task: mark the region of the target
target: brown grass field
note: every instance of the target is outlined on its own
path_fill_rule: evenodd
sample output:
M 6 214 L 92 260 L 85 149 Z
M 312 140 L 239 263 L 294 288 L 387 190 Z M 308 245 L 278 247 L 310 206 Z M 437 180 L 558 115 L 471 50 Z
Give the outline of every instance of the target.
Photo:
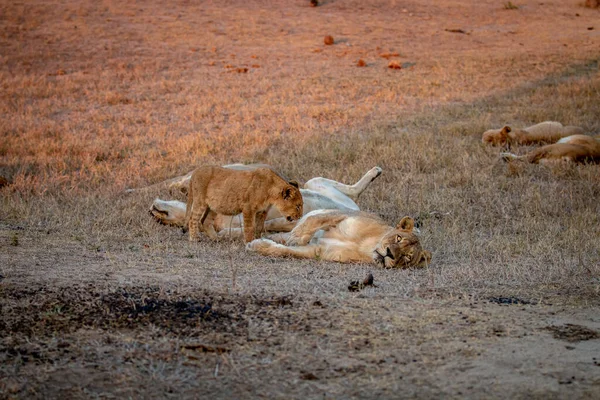
M 306 0 L 242 1 L 53 1 L 27 0 L 0 2 L 0 174 L 12 183 L 0 190 L 0 398 L 282 398 L 527 398 L 600 398 L 600 165 L 508 165 L 499 158 L 499 149 L 481 145 L 482 131 L 510 124 L 520 128 L 549 119 L 582 127 L 591 134 L 600 134 L 600 9 L 585 8 L 582 0 L 510 1 L 324 0 L 315 8 Z M 235 162 L 266 162 L 300 182 L 321 175 L 351 184 L 376 164 L 385 171 L 358 200 L 361 207 L 395 224 L 404 214 L 420 219 L 422 244 L 433 253 L 432 264 L 425 270 L 386 270 L 375 265 L 269 258 L 246 252 L 241 241 L 189 243 L 181 230 L 157 224 L 147 213 L 154 197 L 172 198 L 160 189 L 125 196 L 123 189 L 148 185 L 189 171 L 198 165 Z M 378 287 L 350 293 L 348 284 L 372 272 Z M 334 36 L 334 45 L 324 45 L 325 35 Z M 401 69 L 387 68 L 395 60 Z

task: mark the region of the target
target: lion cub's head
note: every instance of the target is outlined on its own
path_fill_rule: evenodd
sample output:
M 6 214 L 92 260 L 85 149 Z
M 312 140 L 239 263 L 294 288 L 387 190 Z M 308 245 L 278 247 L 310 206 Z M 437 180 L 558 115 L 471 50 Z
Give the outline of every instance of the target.
M 413 232 L 414 224 L 414 220 L 409 217 L 404 217 L 398 224 L 395 229 L 382 237 L 373 254 L 373 259 L 386 268 L 423 268 L 429 264 L 432 256 L 430 252 L 422 249 L 419 239 Z
M 288 182 L 283 188 L 275 204 L 276 207 L 281 214 L 290 222 L 300 219 L 303 215 L 303 199 L 297 182 L 292 180 Z
M 499 146 L 507 144 L 509 140 L 509 133 L 513 130 L 509 126 L 505 126 L 501 129 L 495 129 L 489 130 L 483 133 L 482 140 L 483 144 L 490 144 L 494 146 Z

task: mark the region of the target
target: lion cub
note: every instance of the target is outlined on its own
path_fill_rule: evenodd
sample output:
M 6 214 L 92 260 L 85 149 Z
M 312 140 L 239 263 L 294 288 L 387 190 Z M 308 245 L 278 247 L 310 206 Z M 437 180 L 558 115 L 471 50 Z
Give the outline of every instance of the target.
M 290 222 L 301 218 L 303 214 L 303 200 L 297 182 L 293 181 L 287 181 L 269 168 L 259 168 L 252 171 L 236 170 L 215 166 L 206 166 L 196 169 L 192 174 L 189 187 L 186 211 L 186 224 L 189 228 L 189 240 L 194 241 L 201 223 L 203 231 L 215 241 L 218 237 L 214 227 L 214 219 L 217 214 L 228 215 L 236 215 L 243 212 L 244 237 L 246 243 L 262 235 L 264 228 L 264 222 L 268 211 L 273 204 L 283 216 Z

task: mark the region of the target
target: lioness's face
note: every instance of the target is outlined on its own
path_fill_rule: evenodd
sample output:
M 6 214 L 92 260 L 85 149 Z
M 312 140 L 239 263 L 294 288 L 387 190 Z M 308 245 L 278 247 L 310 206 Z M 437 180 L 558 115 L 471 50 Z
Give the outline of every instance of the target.
M 406 217 L 397 225 L 396 229 L 384 236 L 378 244 L 373 254 L 373 260 L 386 268 L 421 268 L 427 266 L 431 260 L 431 252 L 422 249 L 419 239 L 413 232 L 414 222 L 410 217 Z
M 297 183 L 295 181 L 291 181 L 283 190 L 281 194 L 281 201 L 276 206 L 279 212 L 290 222 L 300 219 L 303 215 L 303 199 Z

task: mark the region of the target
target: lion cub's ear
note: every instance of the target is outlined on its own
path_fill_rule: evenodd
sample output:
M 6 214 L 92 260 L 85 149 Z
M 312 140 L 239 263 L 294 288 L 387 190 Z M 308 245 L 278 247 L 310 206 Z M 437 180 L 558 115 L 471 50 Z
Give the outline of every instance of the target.
M 282 195 L 284 200 L 290 199 L 292 197 L 294 189 L 291 187 L 289 187 L 293 185 L 290 185 L 283 189 Z
M 504 126 L 500 132 L 500 137 L 505 139 L 512 130 L 509 126 Z
M 297 181 L 293 180 L 289 181 L 288 183 L 291 185 L 297 188 L 299 188 L 299 183 Z
M 410 217 L 406 216 L 397 224 L 396 229 L 402 230 L 410 232 L 413 230 L 414 226 L 414 220 Z

